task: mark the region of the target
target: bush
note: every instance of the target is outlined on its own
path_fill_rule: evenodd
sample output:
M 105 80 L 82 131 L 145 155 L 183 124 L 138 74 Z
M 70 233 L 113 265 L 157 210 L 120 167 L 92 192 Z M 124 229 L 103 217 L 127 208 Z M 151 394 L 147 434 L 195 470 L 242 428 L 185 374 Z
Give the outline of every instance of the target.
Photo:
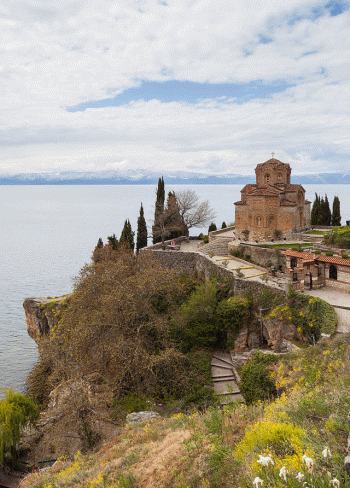
M 349 259 L 349 255 L 346 253 L 342 253 L 341 257 L 344 259 Z
M 205 244 L 209 243 L 209 239 L 208 235 L 204 235 L 203 238 L 203 243 Z
M 213 231 L 216 231 L 217 229 L 217 227 L 215 223 L 213 222 L 209 225 L 208 232 L 209 233 Z
M 227 226 L 225 222 L 222 222 L 221 230 L 222 229 L 228 228 L 227 227 Z
M 328 256 L 333 256 L 334 254 L 334 252 L 330 251 L 325 252 L 325 255 Z
M 248 405 L 258 402 L 274 398 L 277 394 L 277 391 L 275 383 L 271 377 L 271 371 L 268 370 L 268 366 L 277 362 L 278 360 L 278 356 L 270 354 L 266 355 L 259 351 L 253 354 L 252 359 L 243 366 L 241 372 L 241 381 L 239 385 L 240 390 L 245 400 Z
M 2 463 L 4 454 L 6 453 L 15 458 L 22 432 L 27 424 L 34 425 L 39 415 L 39 410 L 30 397 L 15 392 L 10 387 L 5 393 L 5 399 L 0 402 L 0 464 Z
M 321 253 L 321 251 L 319 250 L 315 250 L 314 253 L 316 255 L 320 255 Z

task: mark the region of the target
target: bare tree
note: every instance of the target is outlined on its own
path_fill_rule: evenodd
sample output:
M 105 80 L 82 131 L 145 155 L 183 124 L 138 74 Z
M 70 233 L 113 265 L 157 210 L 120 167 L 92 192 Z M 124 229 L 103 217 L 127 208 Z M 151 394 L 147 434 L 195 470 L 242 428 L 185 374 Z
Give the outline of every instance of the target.
M 212 221 L 216 216 L 215 211 L 211 208 L 208 200 L 200 202 L 198 197 L 193 190 L 188 189 L 176 192 L 176 199 L 180 215 L 183 223 L 187 230 L 187 235 L 190 228 L 195 227 L 202 227 Z
M 209 201 L 200 202 L 198 197 L 193 190 L 187 189 L 172 194 L 172 198 L 168 198 L 167 205 L 163 213 L 158 214 L 153 226 L 153 235 L 157 237 L 160 236 L 164 248 L 164 243 L 165 237 L 169 237 L 173 231 L 181 230 L 185 236 L 189 237 L 189 229 L 193 227 L 201 227 L 212 221 L 217 215 L 210 206 Z

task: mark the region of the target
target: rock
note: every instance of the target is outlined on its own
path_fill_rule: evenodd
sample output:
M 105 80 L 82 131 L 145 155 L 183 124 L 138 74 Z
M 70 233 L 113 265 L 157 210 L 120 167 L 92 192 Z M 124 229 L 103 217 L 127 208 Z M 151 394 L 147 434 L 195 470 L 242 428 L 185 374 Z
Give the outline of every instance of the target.
M 37 342 L 44 336 L 49 334 L 51 329 L 58 323 L 59 317 L 59 313 L 62 308 L 67 302 L 67 295 L 55 298 L 28 298 L 24 300 L 23 305 L 25 311 L 28 335 Z
M 133 422 L 137 423 L 146 422 L 156 418 L 158 419 L 162 418 L 157 412 L 151 411 L 144 411 L 140 412 L 136 412 L 128 414 L 126 418 L 126 423 L 130 423 Z
M 288 341 L 295 339 L 301 342 L 303 341 L 302 335 L 298 332 L 296 326 L 291 322 L 287 322 L 278 318 L 265 318 L 263 321 L 263 333 L 264 337 L 267 341 L 269 346 L 274 350 L 278 351 L 282 349 L 283 341 L 285 339 Z
M 24 450 L 28 451 L 27 460 L 34 462 L 42 461 L 63 456 L 73 457 L 78 450 L 83 452 L 93 447 L 98 446 L 100 441 L 112 440 L 120 433 L 120 429 L 110 417 L 110 407 L 113 397 L 112 390 L 105 384 L 96 384 L 83 379 L 66 381 L 62 383 L 50 393 L 50 400 L 47 408 L 41 412 L 36 428 L 26 432 L 22 439 L 21 446 Z

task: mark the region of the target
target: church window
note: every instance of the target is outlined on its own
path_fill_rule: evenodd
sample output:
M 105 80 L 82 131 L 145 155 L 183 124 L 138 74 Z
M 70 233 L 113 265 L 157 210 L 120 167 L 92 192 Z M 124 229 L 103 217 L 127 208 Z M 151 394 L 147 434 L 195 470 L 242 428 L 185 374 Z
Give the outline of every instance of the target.
M 262 220 L 261 216 L 257 216 L 256 219 L 256 226 L 259 227 L 262 225 Z
M 281 180 L 282 178 L 282 173 L 278 173 L 278 180 Z
M 270 174 L 266 174 L 265 177 L 265 182 L 266 184 L 270 184 Z

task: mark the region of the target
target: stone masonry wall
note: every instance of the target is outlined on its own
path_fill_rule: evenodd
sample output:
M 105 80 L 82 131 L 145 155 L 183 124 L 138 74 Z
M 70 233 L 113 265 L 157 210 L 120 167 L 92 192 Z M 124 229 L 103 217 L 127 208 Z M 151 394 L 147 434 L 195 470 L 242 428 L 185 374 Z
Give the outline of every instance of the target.
M 277 268 L 281 266 L 285 267 L 286 263 L 286 259 L 284 255 L 281 255 L 277 249 L 270 249 L 261 247 L 256 245 L 244 243 L 241 243 L 237 246 L 229 245 L 229 251 L 236 249 L 242 252 L 243 255 L 250 255 L 251 261 L 258 263 L 262 266 L 269 266 L 273 265 Z
M 151 248 L 144 248 L 141 252 L 152 252 L 153 257 L 160 262 L 162 266 L 191 274 L 197 272 L 203 275 L 208 279 L 212 276 L 217 276 L 223 279 L 233 280 L 234 284 L 234 290 L 236 294 L 245 294 L 250 293 L 254 296 L 258 295 L 265 288 L 270 288 L 277 294 L 286 295 L 286 290 L 282 290 L 278 285 L 271 281 L 266 283 L 237 278 L 233 273 L 222 265 L 212 262 L 209 257 L 195 252 L 184 252 L 161 250 L 154 250 Z

